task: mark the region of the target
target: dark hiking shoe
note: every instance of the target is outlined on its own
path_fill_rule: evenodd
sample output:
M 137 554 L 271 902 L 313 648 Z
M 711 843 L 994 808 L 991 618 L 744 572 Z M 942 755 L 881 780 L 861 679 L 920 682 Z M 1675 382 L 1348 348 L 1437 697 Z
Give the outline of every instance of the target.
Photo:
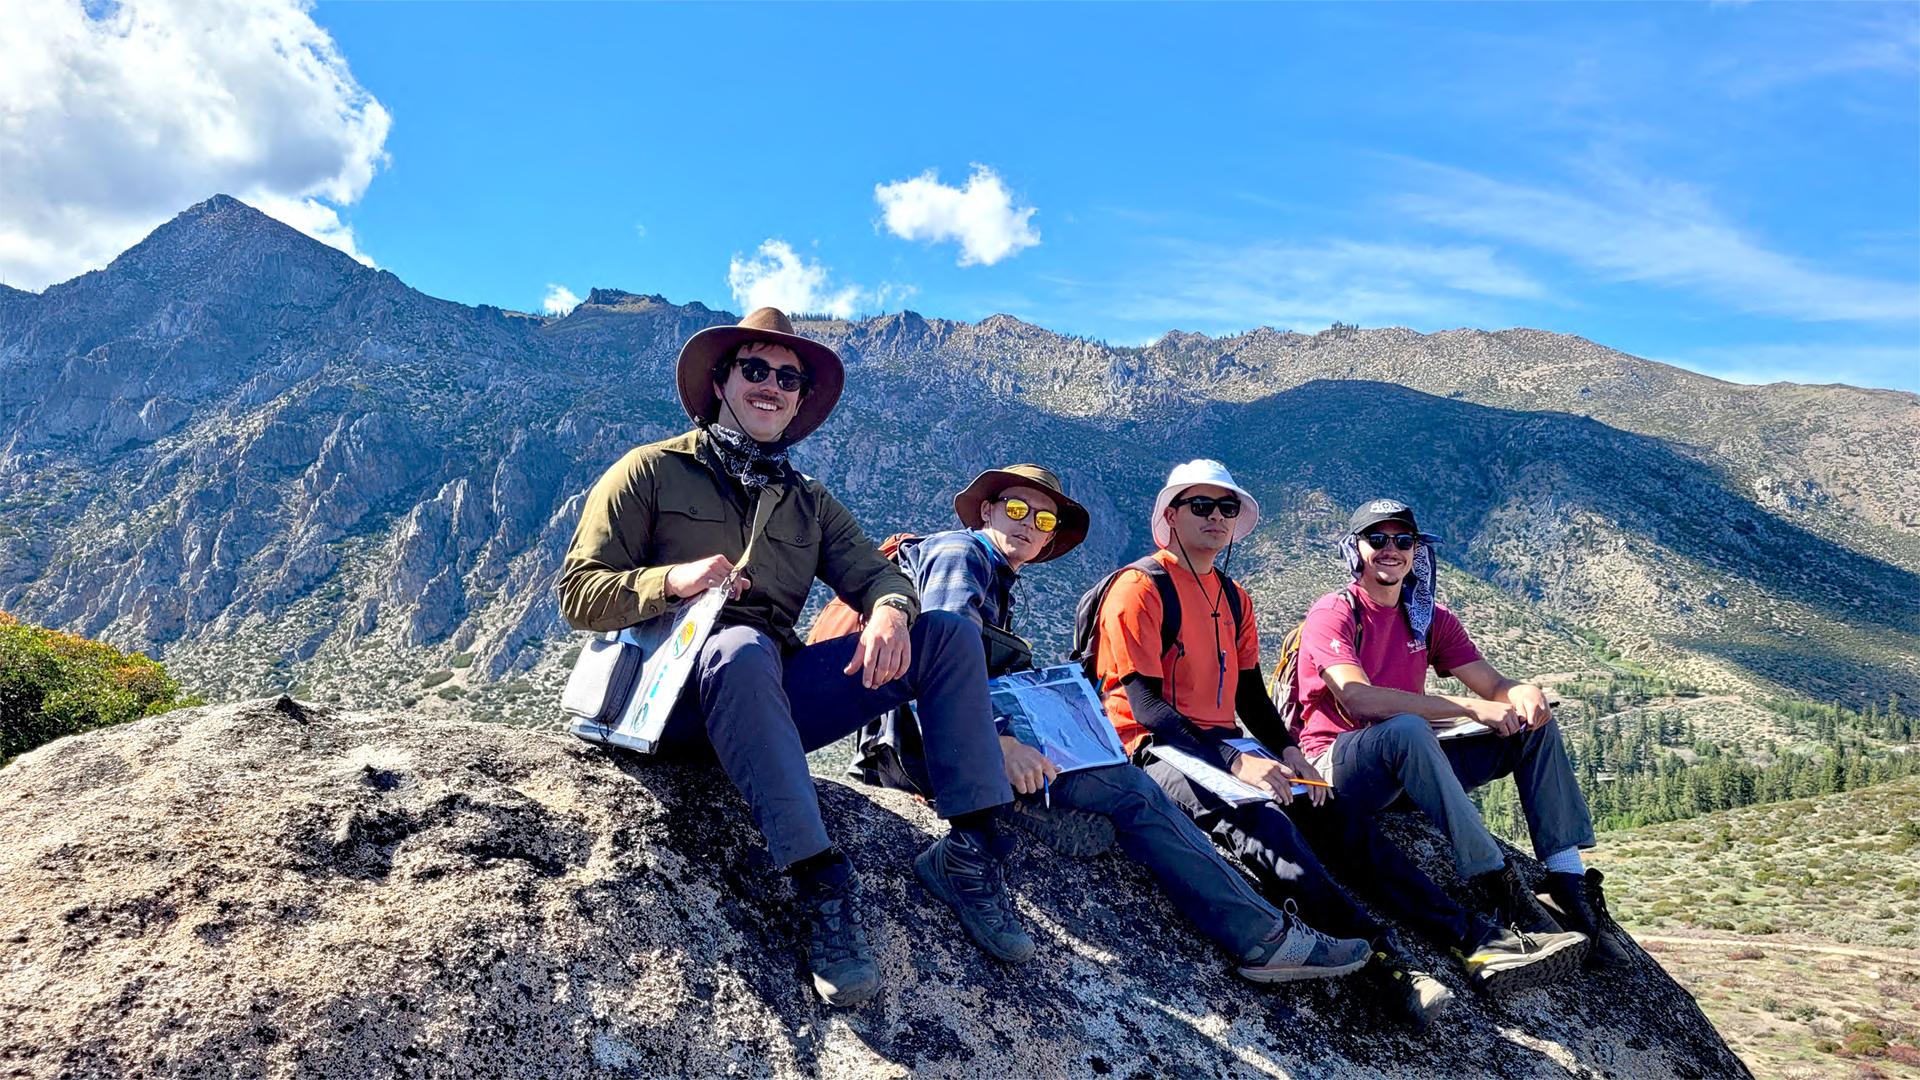
M 1051 807 L 1022 798 L 1016 798 L 1011 805 L 1011 811 L 1005 818 L 1057 853 L 1078 858 L 1094 857 L 1105 852 L 1113 846 L 1117 835 L 1110 817 L 1088 811 L 1064 807 Z
M 1560 933 L 1563 928 L 1541 904 L 1531 889 L 1522 882 L 1516 868 L 1510 862 L 1498 870 L 1476 875 L 1470 880 L 1487 913 L 1498 926 L 1510 926 L 1530 934 L 1547 935 Z
M 815 989 L 828 1004 L 841 1007 L 861 1004 L 879 989 L 880 976 L 863 929 L 857 879 L 849 874 L 841 881 L 803 890 L 798 898 L 806 921 L 808 959 Z
M 1620 968 L 1630 963 L 1631 955 L 1619 937 L 1623 932 L 1607 911 L 1602 884 L 1604 875 L 1599 869 L 1589 868 L 1584 875 L 1553 873 L 1548 874 L 1548 893 L 1546 901 L 1564 926 L 1587 935 L 1592 942 L 1586 962 L 1590 968 Z
M 1476 986 L 1489 992 L 1500 993 L 1529 988 L 1566 980 L 1578 972 L 1588 947 L 1586 935 L 1576 932 L 1533 934 L 1509 928 L 1494 931 L 1460 957 L 1470 981 Z
M 1334 938 L 1311 927 L 1299 918 L 1293 903 L 1289 900 L 1283 909 L 1281 919 L 1261 941 L 1243 957 L 1237 971 L 1243 978 L 1260 983 L 1276 983 L 1342 976 L 1360 970 L 1370 959 L 1371 947 L 1367 940 L 1355 938 Z
M 1000 863 L 985 848 L 976 835 L 957 828 L 922 852 L 914 862 L 916 875 L 926 889 L 953 909 L 969 937 L 991 956 L 1008 963 L 1024 962 L 1035 953 L 1035 944 L 1016 918 L 1007 891 Z
M 1380 984 L 1384 999 L 1397 1010 L 1417 1034 L 1422 1032 L 1457 1000 L 1452 991 L 1431 974 L 1412 967 L 1409 959 L 1396 951 L 1375 949 L 1367 969 Z

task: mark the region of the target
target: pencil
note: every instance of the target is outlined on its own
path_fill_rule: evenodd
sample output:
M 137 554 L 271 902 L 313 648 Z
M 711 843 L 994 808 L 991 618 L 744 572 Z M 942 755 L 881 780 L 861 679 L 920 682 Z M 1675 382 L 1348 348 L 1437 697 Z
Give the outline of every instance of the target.
M 1331 789 L 1334 785 L 1324 781 L 1307 779 L 1295 777 L 1291 782 L 1309 786 L 1322 787 Z

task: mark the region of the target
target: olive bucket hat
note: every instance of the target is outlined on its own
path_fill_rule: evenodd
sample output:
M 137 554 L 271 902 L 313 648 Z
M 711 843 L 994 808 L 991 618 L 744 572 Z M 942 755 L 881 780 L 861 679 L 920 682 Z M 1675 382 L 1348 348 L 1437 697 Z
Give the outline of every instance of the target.
M 954 497 L 954 509 L 961 521 L 972 529 L 980 529 L 985 521 L 981 513 L 981 502 L 997 498 L 1007 487 L 1022 486 L 1045 492 L 1054 499 L 1059 523 L 1051 542 L 1032 562 L 1037 563 L 1061 557 L 1085 540 L 1089 529 L 1090 515 L 1083 506 L 1066 495 L 1063 485 L 1055 473 L 1039 465 L 1018 464 L 983 472 Z

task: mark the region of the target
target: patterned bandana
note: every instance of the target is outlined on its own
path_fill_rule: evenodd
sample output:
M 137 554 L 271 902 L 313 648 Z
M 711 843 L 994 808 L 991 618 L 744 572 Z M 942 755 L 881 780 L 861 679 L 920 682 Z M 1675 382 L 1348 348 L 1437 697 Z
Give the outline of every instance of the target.
M 740 432 L 716 423 L 707 425 L 705 429 L 717 461 L 723 471 L 738 481 L 751 492 L 761 492 L 770 483 L 781 480 L 788 466 L 787 448 L 779 443 L 761 443 Z
M 1402 584 L 1401 605 L 1406 615 L 1413 640 L 1417 646 L 1425 647 L 1433 618 L 1437 565 L 1432 542 L 1422 542 L 1415 551 L 1412 568 Z M 1350 573 L 1358 580 L 1363 564 L 1358 548 L 1358 537 L 1348 533 L 1342 540 L 1342 551 Z

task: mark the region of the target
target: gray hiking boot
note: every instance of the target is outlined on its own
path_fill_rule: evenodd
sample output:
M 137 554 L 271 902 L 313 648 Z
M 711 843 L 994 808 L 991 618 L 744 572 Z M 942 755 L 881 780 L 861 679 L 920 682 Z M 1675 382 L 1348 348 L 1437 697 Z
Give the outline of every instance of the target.
M 974 834 L 956 828 L 922 852 L 914 862 L 916 875 L 926 889 L 953 909 L 969 937 L 991 956 L 1004 962 L 1019 963 L 1031 958 L 1037 947 L 1019 922 L 1010 903 L 1000 862 L 990 854 Z
M 803 891 L 798 898 L 806 921 L 808 960 L 815 989 L 828 1004 L 843 1007 L 857 1005 L 873 996 L 880 986 L 880 976 L 863 929 L 857 878 L 848 873 L 844 881 Z
M 1011 810 L 1006 819 L 1057 853 L 1078 858 L 1088 858 L 1104 853 L 1112 847 L 1116 839 L 1115 827 L 1109 817 L 1089 811 L 1065 807 L 1049 807 L 1025 798 L 1016 798 L 1011 805 Z
M 1587 951 L 1588 941 L 1585 935 L 1575 932 L 1532 934 L 1512 928 L 1497 928 L 1471 949 L 1459 954 L 1471 982 L 1484 990 L 1501 993 L 1562 981 L 1578 973 Z
M 1367 964 L 1372 950 L 1367 940 L 1355 938 L 1334 938 L 1310 927 L 1301 920 L 1290 899 L 1284 906 L 1281 919 L 1261 941 L 1243 957 L 1237 971 L 1243 978 L 1260 983 L 1276 983 L 1342 976 L 1358 970 Z

